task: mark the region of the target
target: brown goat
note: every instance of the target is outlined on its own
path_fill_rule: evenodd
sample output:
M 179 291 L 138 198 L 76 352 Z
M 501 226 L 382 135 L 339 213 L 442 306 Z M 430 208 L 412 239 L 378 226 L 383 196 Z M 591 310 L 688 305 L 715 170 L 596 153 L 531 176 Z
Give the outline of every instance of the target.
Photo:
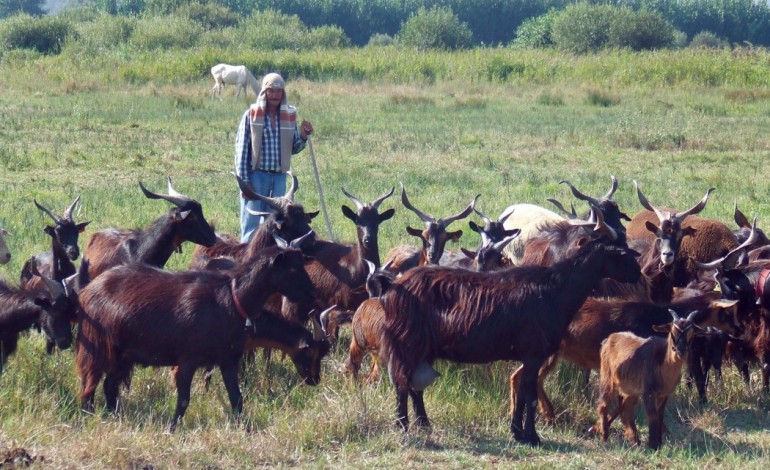
M 101 273 L 112 267 L 130 263 L 140 263 L 162 268 L 175 251 L 180 251 L 184 240 L 211 247 L 216 241 L 215 233 L 204 217 L 200 203 L 179 193 L 173 189 L 170 176 L 168 181 L 168 195 L 149 192 L 140 181 L 139 185 L 146 198 L 163 199 L 175 205 L 167 214 L 155 220 L 148 228 L 129 230 L 110 229 L 102 230 L 91 235 L 88 240 L 84 255 L 90 262 L 88 277 L 93 280 Z
M 742 329 L 742 323 L 738 312 L 737 301 L 723 299 L 719 292 L 707 292 L 691 297 L 684 298 L 665 305 L 657 305 L 649 302 L 627 301 L 615 299 L 604 300 L 595 298 L 588 298 L 570 324 L 560 346 L 558 353 L 548 359 L 538 374 L 538 404 L 544 422 L 553 423 L 555 416 L 553 405 L 546 394 L 543 385 L 545 380 L 561 359 L 568 361 L 584 369 L 595 370 L 600 368 L 600 350 L 602 342 L 612 333 L 627 331 L 641 337 L 649 337 L 655 335 L 654 325 L 667 324 L 670 320 L 669 310 L 694 312 L 693 321 L 703 327 L 711 326 L 724 330 L 731 334 L 739 334 Z M 515 392 L 522 369 L 520 366 L 510 377 L 511 399 L 511 411 L 515 402 Z
M 557 351 L 560 342 L 572 318 L 601 278 L 610 277 L 634 283 L 641 274 L 634 253 L 623 244 L 615 245 L 616 232 L 597 222 L 595 239 L 581 248 L 575 256 L 549 267 L 523 266 L 482 273 L 459 269 L 429 266 L 414 268 L 398 279 L 380 300 L 385 313 L 379 355 L 386 365 L 397 394 L 397 419 L 403 430 L 409 427 L 407 400 L 411 397 L 418 425 L 430 427 L 423 400 L 423 391 L 435 377 L 431 364 L 438 359 L 467 363 L 487 363 L 500 360 L 520 360 L 524 365 L 522 384 L 517 391 L 516 407 L 511 423 L 511 432 L 516 440 L 534 445 L 541 443 L 535 427 L 537 373 L 546 359 Z
M 664 408 L 668 399 L 675 389 L 681 378 L 681 369 L 689 347 L 689 343 L 697 326 L 692 322 L 693 312 L 685 319 L 681 319 L 675 311 L 670 310 L 673 320 L 670 326 L 654 327 L 657 331 L 669 331 L 666 339 L 655 337 L 641 338 L 629 332 L 613 333 L 605 341 L 600 350 L 601 362 L 599 388 L 600 399 L 597 409 L 599 417 L 597 427 L 601 432 L 603 442 L 608 438 L 610 419 L 610 406 L 616 401 L 627 440 L 638 446 L 640 442 L 635 423 L 634 409 L 639 400 L 643 400 L 649 428 L 648 448 L 658 449 L 662 441 Z
M 314 291 L 303 265 L 303 256 L 297 247 L 299 242 L 289 246 L 284 243 L 265 249 L 233 272 L 201 271 L 169 272 L 145 265 L 135 264 L 112 268 L 95 279 L 80 292 L 81 309 L 77 342 L 77 368 L 81 383 L 81 403 L 85 410 L 92 410 L 95 390 L 105 373 L 104 388 L 107 409 L 114 412 L 117 408 L 120 384 L 129 382 L 135 364 L 147 366 L 176 366 L 177 404 L 171 428 L 172 433 L 189 404 L 191 383 L 196 369 L 214 365 L 220 368 L 233 412 L 240 415 L 242 407 L 242 397 L 238 382 L 238 370 L 249 328 L 258 328 L 265 323 L 272 325 L 269 331 L 256 331 L 255 335 L 268 335 L 277 343 L 294 344 L 292 360 L 306 383 L 316 386 L 320 379 L 320 360 L 328 350 L 328 342 L 315 340 L 305 329 L 296 330 L 295 326 L 277 317 L 271 321 L 261 318 L 263 303 L 275 291 L 295 300 L 305 300 L 313 296 Z M 272 336 L 276 324 L 287 326 Z
M 390 250 L 385 257 L 385 261 L 391 261 L 391 271 L 398 273 L 402 273 L 414 267 L 432 264 L 438 264 L 444 252 L 446 243 L 451 240 L 457 242 L 462 235 L 462 230 L 451 232 L 447 231 L 448 226 L 453 222 L 467 217 L 474 208 L 477 198 L 481 195 L 477 195 L 465 209 L 453 216 L 437 219 L 432 215 L 424 213 L 412 205 L 407 196 L 404 184 L 401 182 L 402 192 L 402 202 L 405 207 L 418 215 L 425 224 L 425 229 L 421 230 L 406 226 L 407 233 L 420 239 L 422 245 L 421 249 L 406 245 L 398 246 Z
M 713 188 L 709 189 L 703 199 L 691 209 L 681 212 L 653 206 L 646 200 L 637 186 L 640 201 L 646 209 L 634 215 L 626 228 L 629 239 L 647 239 L 652 240 L 656 237 L 661 240 L 661 264 L 672 266 L 672 282 L 675 287 L 684 287 L 692 280 L 697 279 L 699 269 L 696 262 L 708 262 L 725 255 L 739 244 L 737 238 L 727 226 L 717 220 L 702 218 L 694 215 L 702 211 Z M 663 243 L 667 239 L 664 234 L 680 231 L 681 235 L 671 243 L 679 243 L 678 249 Z

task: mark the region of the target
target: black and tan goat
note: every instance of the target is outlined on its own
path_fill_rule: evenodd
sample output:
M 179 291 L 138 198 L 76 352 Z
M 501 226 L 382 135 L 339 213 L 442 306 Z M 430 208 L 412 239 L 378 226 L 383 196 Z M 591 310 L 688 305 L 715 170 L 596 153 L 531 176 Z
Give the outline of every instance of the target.
M 695 330 L 699 328 L 693 321 L 694 313 L 682 320 L 674 310 L 669 310 L 674 321 L 670 325 L 655 328 L 659 331 L 668 331 L 668 338 L 656 337 L 642 338 L 628 332 L 613 333 L 603 343 L 600 351 L 601 363 L 599 385 L 598 419 L 597 426 L 604 441 L 608 438 L 612 412 L 610 408 L 617 402 L 618 412 L 625 431 L 626 438 L 635 445 L 641 444 L 635 423 L 634 408 L 642 399 L 646 414 L 649 430 L 648 447 L 658 449 L 662 443 L 663 421 L 665 406 L 668 399 L 673 393 L 681 378 L 681 370 L 688 351 L 690 342 Z
M 212 246 L 216 241 L 215 233 L 204 217 L 200 203 L 179 193 L 173 187 L 169 176 L 168 181 L 168 195 L 149 192 L 140 181 L 139 185 L 146 198 L 166 200 L 175 206 L 166 214 L 157 219 L 148 228 L 131 230 L 119 229 L 107 229 L 96 232 L 89 237 L 84 254 L 90 263 L 89 278 L 93 280 L 101 273 L 112 267 L 132 263 L 139 263 L 162 268 L 174 252 L 181 250 L 182 243 L 186 241 L 206 246 Z

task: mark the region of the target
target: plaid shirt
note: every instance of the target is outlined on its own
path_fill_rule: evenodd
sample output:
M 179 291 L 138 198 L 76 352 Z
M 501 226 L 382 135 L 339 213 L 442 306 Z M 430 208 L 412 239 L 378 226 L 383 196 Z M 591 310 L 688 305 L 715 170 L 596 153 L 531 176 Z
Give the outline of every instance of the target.
M 249 112 L 247 109 L 241 120 L 236 134 L 235 149 L 235 170 L 239 177 L 247 181 L 251 172 L 251 164 L 252 154 Z M 270 118 L 266 115 L 260 155 L 260 168 L 267 171 L 280 171 L 280 131 L 277 125 L 274 130 L 270 122 Z M 295 126 L 292 154 L 296 154 L 305 148 L 307 142 L 301 138 L 298 128 Z

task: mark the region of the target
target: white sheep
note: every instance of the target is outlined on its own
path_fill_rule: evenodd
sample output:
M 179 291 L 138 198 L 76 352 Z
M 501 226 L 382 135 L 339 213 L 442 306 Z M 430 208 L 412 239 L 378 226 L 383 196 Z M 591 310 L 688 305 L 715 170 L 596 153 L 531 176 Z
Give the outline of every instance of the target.
M 566 219 L 552 211 L 536 205 L 530 204 L 515 204 L 505 209 L 500 216 L 498 220 L 504 220 L 504 228 L 508 230 L 517 228 L 521 230 L 520 234 L 504 249 L 504 253 L 511 259 L 513 265 L 520 265 L 524 252 L 526 244 L 530 239 L 540 234 L 543 227 Z
M 217 95 L 221 100 L 221 92 L 226 84 L 235 85 L 237 90 L 235 98 L 239 97 L 242 91 L 246 96 L 248 93 L 246 86 L 250 86 L 256 97 L 259 94 L 261 87 L 258 81 L 250 71 L 244 65 L 232 65 L 221 63 L 211 67 L 211 73 L 214 79 L 215 83 L 211 90 L 211 96 Z

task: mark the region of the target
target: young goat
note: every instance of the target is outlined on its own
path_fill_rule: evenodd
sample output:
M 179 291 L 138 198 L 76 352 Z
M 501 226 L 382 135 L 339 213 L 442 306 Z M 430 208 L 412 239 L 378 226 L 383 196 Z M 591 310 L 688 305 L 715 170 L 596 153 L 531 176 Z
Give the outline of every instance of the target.
M 260 328 L 266 323 L 286 322 L 280 319 L 267 320 L 260 318 L 265 300 L 276 291 L 294 300 L 305 301 L 313 297 L 314 291 L 303 265 L 303 256 L 297 247 L 283 245 L 264 249 L 233 272 L 201 271 L 169 272 L 145 265 L 135 264 L 116 267 L 99 276 L 80 292 L 81 309 L 77 342 L 77 368 L 81 383 L 81 402 L 84 410 L 92 410 L 95 390 L 103 375 L 106 406 L 111 412 L 117 409 L 120 384 L 129 382 L 135 364 L 150 366 L 176 366 L 177 404 L 171 428 L 172 433 L 189 404 L 191 384 L 195 371 L 201 367 L 216 366 L 220 368 L 233 411 L 237 416 L 242 410 L 242 397 L 238 382 L 238 370 L 249 328 Z M 329 347 L 325 341 L 315 341 L 305 329 L 291 331 L 288 327 L 283 329 L 276 343 L 294 342 L 295 348 L 290 356 L 307 384 L 319 384 L 319 363 Z M 258 331 L 255 335 L 270 335 L 269 331 Z
M 615 333 L 610 335 L 603 344 L 600 352 L 601 360 L 599 387 L 600 398 L 597 410 L 599 417 L 597 426 L 601 432 L 603 442 L 607 440 L 610 421 L 609 407 L 616 401 L 627 439 L 636 445 L 640 444 L 638 433 L 635 423 L 634 408 L 639 401 L 643 400 L 649 428 L 648 448 L 658 449 L 662 441 L 664 407 L 669 397 L 674 391 L 681 378 L 682 365 L 686 357 L 694 331 L 699 328 L 692 320 L 696 313 L 692 313 L 682 320 L 674 310 L 670 310 L 673 320 L 670 326 L 654 327 L 658 331 L 668 331 L 667 339 L 655 337 L 645 339 L 628 332 Z
M 188 241 L 206 246 L 212 246 L 216 241 L 215 233 L 204 217 L 200 203 L 179 193 L 173 187 L 169 176 L 168 181 L 168 196 L 148 191 L 140 181 L 139 186 L 146 197 L 152 199 L 163 199 L 175 205 L 167 214 L 157 219 L 146 229 L 123 230 L 111 229 L 103 230 L 90 235 L 84 254 L 90 261 L 89 278 L 93 280 L 101 273 L 112 267 L 130 263 L 139 263 L 162 268 L 175 251 L 181 251 L 181 246 L 184 241 Z

